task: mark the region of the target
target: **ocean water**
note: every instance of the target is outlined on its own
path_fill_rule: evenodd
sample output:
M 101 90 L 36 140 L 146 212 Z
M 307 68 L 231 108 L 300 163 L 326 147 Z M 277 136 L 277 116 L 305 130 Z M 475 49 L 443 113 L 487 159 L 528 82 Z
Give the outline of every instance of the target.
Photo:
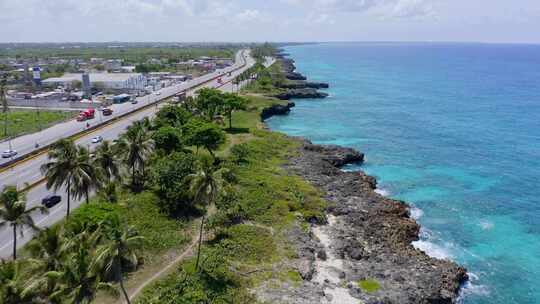
M 468 268 L 472 280 L 462 289 L 461 302 L 479 304 L 540 303 L 540 46 L 530 45 L 359 43 L 336 43 L 287 47 L 286 49 L 297 62 L 298 70 L 313 80 L 330 82 L 329 98 L 324 100 L 296 100 L 297 106 L 289 116 L 271 118 L 268 123 L 271 128 L 292 135 L 304 136 L 318 143 L 343 145 L 353 147 L 366 153 L 366 161 L 362 169 L 378 178 L 381 193 L 408 202 L 414 206 L 412 214 L 422 225 L 421 240 L 414 245 L 435 257 L 452 259 Z

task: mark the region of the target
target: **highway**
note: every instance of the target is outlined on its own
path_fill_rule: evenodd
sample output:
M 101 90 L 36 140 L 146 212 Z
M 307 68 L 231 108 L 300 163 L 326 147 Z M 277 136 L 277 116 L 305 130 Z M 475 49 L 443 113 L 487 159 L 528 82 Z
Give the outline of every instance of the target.
M 220 71 L 226 73 L 242 66 L 239 70 L 233 71 L 231 76 L 223 75 L 222 79 L 225 84 L 219 84 L 216 80 L 208 81 L 217 76 L 219 72 L 206 75 L 189 83 L 162 89 L 160 95 L 152 94 L 139 99 L 139 103 L 135 106 L 129 103 L 125 104 L 115 105 L 114 111 L 116 115 L 132 111 L 134 106 L 141 108 L 147 105 L 174 95 L 187 89 L 188 95 L 203 86 L 218 88 L 230 92 L 232 88 L 231 80 L 246 69 L 254 65 L 255 60 L 249 56 L 249 51 L 244 51 L 237 53 L 235 65 L 226 70 Z M 42 154 L 22 162 L 16 166 L 0 173 L 0 189 L 7 185 L 15 185 L 20 189 L 29 184 L 38 183 L 27 192 L 27 208 L 41 204 L 41 199 L 52 192 L 46 189 L 40 169 L 41 165 L 48 161 L 47 154 Z M 97 145 L 90 142 L 95 135 L 100 135 L 106 140 L 112 141 L 125 131 L 125 129 L 135 121 L 148 117 L 153 117 L 157 110 L 162 104 L 157 104 L 131 114 L 123 118 L 85 134 L 76 140 L 76 144 L 83 145 L 92 149 Z M 67 193 L 62 189 L 56 193 L 62 196 L 62 202 L 49 210 L 49 214 L 34 213 L 33 217 L 37 226 L 41 228 L 50 226 L 62 219 L 66 213 Z M 71 121 L 50 128 L 39 133 L 43 142 L 50 141 L 51 143 L 61 138 L 73 135 L 81 131 L 81 122 Z M 13 241 L 11 227 L 0 228 L 0 258 L 9 258 L 12 252 Z M 30 152 L 34 147 L 33 140 L 38 136 L 33 134 L 22 137 L 26 138 L 18 142 Z M 18 247 L 24 246 L 33 236 L 33 231 L 25 227 L 24 236 L 18 238 Z M 71 206 L 72 210 L 78 207 L 83 202 L 72 199 Z M 205 82 L 209 82 L 201 86 Z

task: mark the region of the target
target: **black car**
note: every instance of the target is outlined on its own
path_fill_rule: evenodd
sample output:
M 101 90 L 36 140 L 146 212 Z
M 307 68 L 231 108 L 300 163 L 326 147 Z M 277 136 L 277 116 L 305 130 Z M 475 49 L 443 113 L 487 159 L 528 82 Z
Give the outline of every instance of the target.
M 48 208 L 51 208 L 61 202 L 61 196 L 57 195 L 49 195 L 42 199 L 42 205 L 43 205 Z

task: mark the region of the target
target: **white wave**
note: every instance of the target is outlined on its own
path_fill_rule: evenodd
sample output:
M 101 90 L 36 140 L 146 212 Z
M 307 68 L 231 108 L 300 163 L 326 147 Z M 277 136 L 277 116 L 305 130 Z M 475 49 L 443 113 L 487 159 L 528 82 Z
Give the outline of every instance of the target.
M 424 212 L 420 209 L 414 206 L 411 206 L 410 210 L 409 211 L 411 219 L 418 220 L 423 216 Z
M 473 295 L 486 296 L 490 294 L 490 291 L 488 287 L 484 285 L 478 284 L 477 281 L 479 281 L 479 276 L 475 274 L 470 272 L 469 274 L 468 272 L 469 280 L 461 287 L 460 292 L 458 299 L 458 303 L 463 303 L 464 299 L 468 296 Z
M 421 250 L 425 252 L 428 256 L 440 259 L 449 259 L 453 256 L 452 255 L 449 249 L 431 242 L 424 240 L 420 240 L 412 243 L 412 245 L 416 248 Z
M 495 225 L 491 222 L 486 220 L 480 220 L 479 225 L 482 229 L 483 230 L 491 230 L 494 226 Z
M 381 188 L 379 189 L 380 188 L 376 189 L 373 191 L 379 194 L 379 195 L 387 197 L 390 196 L 390 192 L 387 190 Z

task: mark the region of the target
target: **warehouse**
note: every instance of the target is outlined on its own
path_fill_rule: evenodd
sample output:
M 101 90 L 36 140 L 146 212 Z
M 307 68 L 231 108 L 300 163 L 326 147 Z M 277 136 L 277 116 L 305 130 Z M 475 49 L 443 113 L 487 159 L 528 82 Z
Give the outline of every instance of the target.
M 140 90 L 144 88 L 146 84 L 146 77 L 139 73 L 90 73 L 89 76 L 90 83 L 92 87 L 97 87 L 105 89 L 122 90 Z M 69 73 L 62 76 L 63 77 L 49 78 L 43 81 L 44 85 L 69 87 L 76 86 L 77 83 L 82 83 L 82 73 L 77 73 L 69 74 Z

